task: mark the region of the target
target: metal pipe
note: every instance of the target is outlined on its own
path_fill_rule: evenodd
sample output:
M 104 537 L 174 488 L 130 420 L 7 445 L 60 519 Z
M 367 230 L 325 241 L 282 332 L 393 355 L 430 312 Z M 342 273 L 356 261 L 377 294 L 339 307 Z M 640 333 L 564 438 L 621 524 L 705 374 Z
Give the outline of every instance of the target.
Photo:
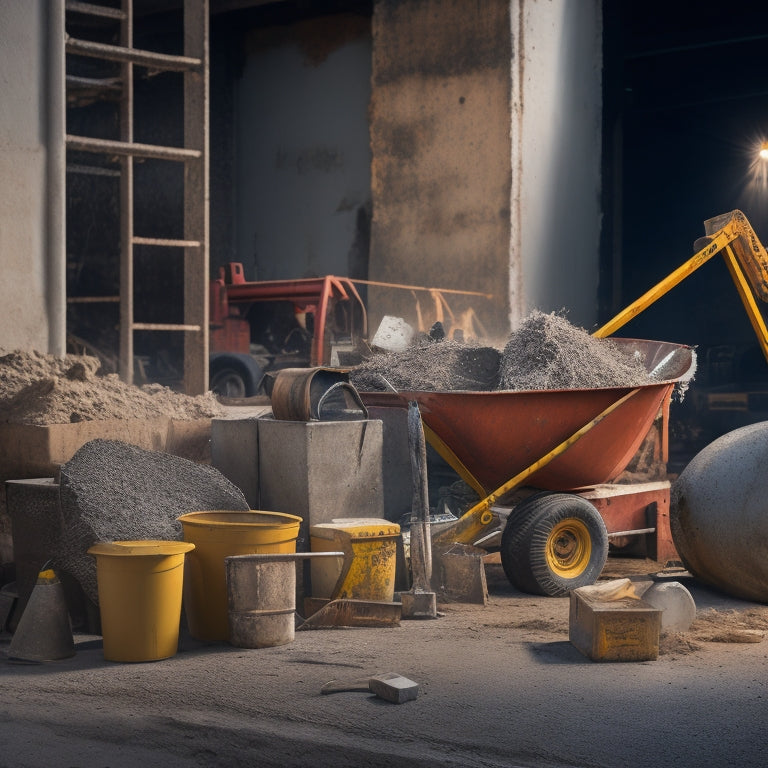
M 46 210 L 46 297 L 48 320 L 48 353 L 62 357 L 66 352 L 66 252 L 65 183 L 66 169 L 65 126 L 65 58 L 64 47 L 65 25 L 65 9 L 63 0 L 53 0 L 43 15 L 47 20 L 47 53 L 46 170 L 47 203 Z

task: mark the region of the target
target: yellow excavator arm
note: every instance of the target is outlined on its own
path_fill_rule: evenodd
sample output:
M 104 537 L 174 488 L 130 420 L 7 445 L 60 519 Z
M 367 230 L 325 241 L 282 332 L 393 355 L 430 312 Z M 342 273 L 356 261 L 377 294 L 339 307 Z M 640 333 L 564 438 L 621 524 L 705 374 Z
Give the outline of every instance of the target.
M 764 355 L 768 362 L 768 332 L 755 298 L 768 302 L 768 255 L 742 211 L 735 211 L 704 221 L 706 236 L 697 240 L 693 247 L 698 250 L 691 258 L 592 334 L 600 338 L 609 336 L 639 314 L 717 254 L 722 253 Z

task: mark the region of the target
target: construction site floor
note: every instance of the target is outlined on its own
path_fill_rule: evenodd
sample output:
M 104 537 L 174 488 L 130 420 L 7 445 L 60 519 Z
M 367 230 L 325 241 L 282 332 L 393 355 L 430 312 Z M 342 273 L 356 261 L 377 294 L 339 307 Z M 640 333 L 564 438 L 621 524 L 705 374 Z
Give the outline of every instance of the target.
M 768 627 L 768 607 L 728 598 L 685 576 L 681 579 L 696 601 L 699 616 L 687 634 L 662 638 L 658 660 L 632 663 L 592 663 L 568 641 L 569 599 L 520 594 L 508 584 L 498 564 L 488 563 L 489 605 L 441 605 L 438 619 L 405 621 L 388 629 L 335 629 L 298 632 L 293 642 L 278 647 L 245 650 L 224 644 L 203 644 L 182 634 L 179 652 L 169 660 L 125 665 L 104 660 L 100 636 L 76 635 L 76 656 L 48 664 L 23 664 L 0 660 L 0 765 L 19 768 L 47 766 L 253 766 L 463 766 L 560 766 L 657 768 L 661 766 L 764 766 L 768 760 L 768 642 L 727 642 L 730 628 L 744 626 L 763 631 Z M 351 680 L 393 671 L 420 684 L 419 698 L 397 706 L 366 692 L 319 693 L 328 680 Z M 661 567 L 649 560 L 610 559 L 603 578 L 654 573 Z M 7 648 L 9 636 L 1 636 L 0 651 Z

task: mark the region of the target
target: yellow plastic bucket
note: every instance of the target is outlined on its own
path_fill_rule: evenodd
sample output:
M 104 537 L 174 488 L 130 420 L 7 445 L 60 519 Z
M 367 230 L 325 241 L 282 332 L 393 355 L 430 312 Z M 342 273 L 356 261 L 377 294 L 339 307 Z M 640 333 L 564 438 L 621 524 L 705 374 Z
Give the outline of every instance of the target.
M 143 541 L 123 541 L 97 543 L 87 551 L 96 558 L 98 593 L 102 627 L 104 658 L 111 661 L 126 662 L 152 661 L 172 657 L 177 653 L 183 590 L 184 562 L 186 553 L 194 549 L 194 544 L 176 541 L 147 540 Z
M 219 510 L 190 512 L 180 516 L 185 541 L 194 543 L 195 548 L 185 562 L 184 603 L 189 633 L 196 639 L 206 641 L 227 641 L 229 637 L 228 604 L 225 558 L 236 555 L 282 553 L 294 553 L 302 518 L 291 514 L 266 511 L 236 511 Z
M 310 526 L 311 552 L 344 551 L 344 557 L 331 557 L 311 561 L 310 568 L 313 597 L 329 599 L 343 598 L 392 602 L 394 596 L 397 544 L 400 533 L 399 525 L 383 519 L 373 518 L 344 518 Z

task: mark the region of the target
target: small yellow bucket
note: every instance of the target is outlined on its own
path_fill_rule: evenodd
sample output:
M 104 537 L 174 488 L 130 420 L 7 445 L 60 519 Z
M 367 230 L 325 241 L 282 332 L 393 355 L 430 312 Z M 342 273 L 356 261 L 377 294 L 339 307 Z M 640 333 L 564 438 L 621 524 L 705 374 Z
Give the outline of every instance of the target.
M 185 554 L 194 549 L 194 544 L 176 541 L 147 540 L 143 541 L 122 541 L 97 543 L 87 551 L 96 558 L 98 592 L 102 626 L 104 656 L 106 660 L 121 662 L 153 661 L 173 656 L 177 653 L 182 600 Z
M 228 603 L 225 558 L 237 555 L 281 553 L 295 553 L 301 518 L 290 514 L 266 511 L 238 511 L 219 510 L 190 512 L 180 516 L 185 541 L 194 543 L 195 548 L 186 561 L 184 587 L 184 603 L 189 632 L 195 638 L 203 641 L 224 642 L 229 639 Z
M 331 557 L 312 560 L 310 565 L 311 573 L 312 597 L 331 599 L 354 599 L 391 602 L 394 596 L 394 589 L 398 540 L 400 533 L 400 526 L 385 519 L 369 518 L 344 518 L 310 526 L 310 543 L 312 552 L 344 551 L 344 557 Z

